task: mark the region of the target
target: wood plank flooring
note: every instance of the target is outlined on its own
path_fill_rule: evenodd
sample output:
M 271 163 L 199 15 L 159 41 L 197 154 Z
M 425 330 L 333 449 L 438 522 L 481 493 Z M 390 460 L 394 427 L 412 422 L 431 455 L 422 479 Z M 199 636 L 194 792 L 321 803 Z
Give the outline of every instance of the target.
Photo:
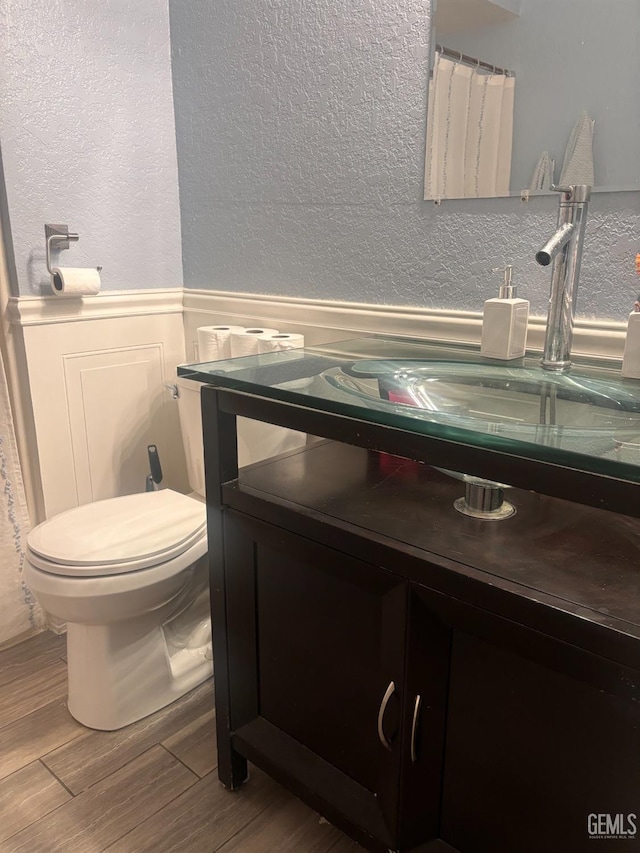
M 84 728 L 66 710 L 66 651 L 64 639 L 46 632 L 0 650 L 0 853 L 155 853 L 356 853 L 362 849 L 256 768 L 251 768 L 250 780 L 239 793 L 223 789 L 217 780 L 212 681 L 206 683 L 169 707 L 118 732 L 100 732 Z

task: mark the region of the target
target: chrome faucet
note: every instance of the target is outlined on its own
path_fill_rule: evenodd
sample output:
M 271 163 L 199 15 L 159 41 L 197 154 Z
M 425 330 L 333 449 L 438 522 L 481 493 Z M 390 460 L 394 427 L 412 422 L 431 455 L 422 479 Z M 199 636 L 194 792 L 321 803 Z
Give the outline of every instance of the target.
M 561 193 L 559 207 L 557 230 L 547 243 L 536 254 L 536 261 L 543 266 L 548 266 L 553 261 L 549 307 L 542 363 L 544 369 L 552 371 L 567 371 L 571 366 L 570 359 L 574 316 L 577 294 L 585 225 L 591 187 L 585 184 L 566 187 L 551 186 L 553 190 Z

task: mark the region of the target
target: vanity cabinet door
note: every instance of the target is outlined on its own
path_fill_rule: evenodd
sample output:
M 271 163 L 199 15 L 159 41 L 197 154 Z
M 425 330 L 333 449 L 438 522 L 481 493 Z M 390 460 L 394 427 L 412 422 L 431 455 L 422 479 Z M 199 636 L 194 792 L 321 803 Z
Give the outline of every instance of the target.
M 386 848 L 396 848 L 406 625 L 407 582 L 395 575 L 294 534 L 231 511 L 225 511 L 225 561 L 231 734 L 233 748 L 280 780 L 339 825 L 352 830 L 354 824 L 364 830 L 359 839 L 375 838 Z
M 452 631 L 445 618 L 439 611 L 440 596 L 412 582 L 409 587 L 408 630 L 405 705 L 403 728 L 405 733 L 401 779 L 400 850 L 410 850 L 422 843 L 439 837 L 441 795 Z
M 462 853 L 589 853 L 596 847 L 639 851 L 640 839 L 636 830 L 640 783 L 640 673 L 506 619 L 452 599 L 442 599 L 441 614 L 452 627 L 451 663 L 448 694 L 440 837 Z

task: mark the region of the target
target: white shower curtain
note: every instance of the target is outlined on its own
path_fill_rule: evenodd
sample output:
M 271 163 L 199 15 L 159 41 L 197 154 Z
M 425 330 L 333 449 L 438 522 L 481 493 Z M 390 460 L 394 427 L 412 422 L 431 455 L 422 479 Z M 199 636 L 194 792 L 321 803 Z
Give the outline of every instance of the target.
M 13 638 L 27 630 L 42 627 L 42 614 L 33 597 L 24 584 L 22 575 L 27 535 L 30 525 L 17 447 L 7 381 L 3 362 L 0 357 L 0 643 Z
M 438 52 L 429 87 L 424 199 L 434 199 L 501 196 L 508 195 L 511 166 L 515 77 L 502 74 L 493 74 L 445 57 Z

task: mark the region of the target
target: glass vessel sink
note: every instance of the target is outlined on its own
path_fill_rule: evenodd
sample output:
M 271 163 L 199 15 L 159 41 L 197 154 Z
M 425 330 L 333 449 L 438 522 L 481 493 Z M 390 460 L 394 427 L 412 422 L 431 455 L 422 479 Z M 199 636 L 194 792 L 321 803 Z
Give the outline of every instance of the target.
M 554 373 L 533 367 L 414 361 L 366 360 L 325 370 L 321 377 L 335 393 L 357 398 L 369 405 L 388 408 L 405 417 L 413 417 L 476 431 L 500 434 L 517 439 L 606 455 L 608 451 L 617 455 L 626 447 L 632 452 L 640 452 L 640 385 L 632 383 L 625 385 L 587 376 L 570 373 Z
M 324 380 L 340 391 L 367 399 L 387 400 L 390 405 L 415 407 L 421 411 L 414 414 L 423 418 L 427 413 L 459 422 L 470 420 L 505 426 L 510 430 L 543 425 L 567 429 L 607 431 L 618 428 L 640 429 L 640 387 L 616 388 L 606 381 L 570 374 L 557 374 L 540 369 L 479 364 L 363 361 L 347 367 L 333 368 L 323 373 Z

